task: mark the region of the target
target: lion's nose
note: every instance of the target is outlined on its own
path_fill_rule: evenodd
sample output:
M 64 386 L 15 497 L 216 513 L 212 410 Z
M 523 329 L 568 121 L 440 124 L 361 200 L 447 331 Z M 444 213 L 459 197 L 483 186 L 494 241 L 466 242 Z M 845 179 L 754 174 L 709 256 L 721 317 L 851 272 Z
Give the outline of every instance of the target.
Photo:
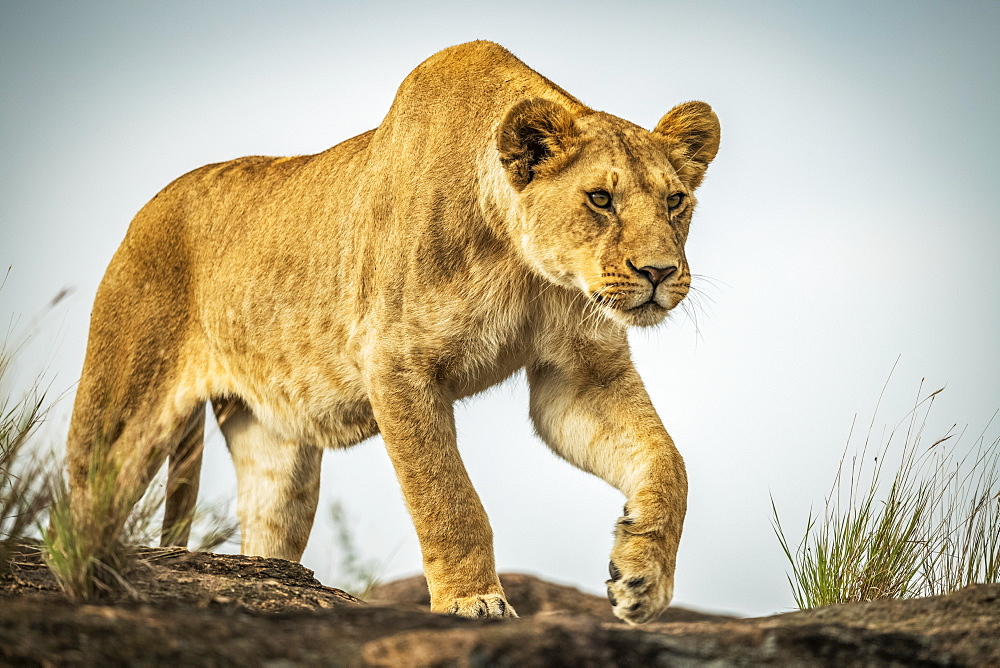
M 677 272 L 677 266 L 671 266 L 659 267 L 650 265 L 639 267 L 633 267 L 637 273 L 641 274 L 647 278 L 652 284 L 654 288 Z

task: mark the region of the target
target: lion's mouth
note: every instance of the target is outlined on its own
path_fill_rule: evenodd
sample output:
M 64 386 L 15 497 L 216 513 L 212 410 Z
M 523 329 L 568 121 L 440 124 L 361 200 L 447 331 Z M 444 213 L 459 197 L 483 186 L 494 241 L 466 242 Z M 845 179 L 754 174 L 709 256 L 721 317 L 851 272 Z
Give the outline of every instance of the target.
M 655 292 L 647 295 L 643 301 L 637 303 L 624 294 L 608 295 L 596 292 L 590 292 L 590 297 L 605 310 L 606 315 L 626 326 L 638 326 L 643 327 L 655 325 L 663 320 L 675 304 L 664 304 L 657 300 Z
M 666 311 L 670 310 L 656 301 L 655 295 L 651 295 L 646 301 L 636 305 L 629 305 L 619 300 L 608 298 L 598 293 L 591 293 L 591 296 L 596 303 L 607 308 L 625 313 L 640 313 L 650 311 Z
M 625 324 L 632 326 L 646 327 L 653 326 L 663 321 L 668 315 L 669 309 L 664 306 L 653 299 L 650 299 L 636 306 L 622 310 L 620 317 Z
M 624 310 L 631 311 L 654 310 L 660 310 L 667 311 L 668 309 L 659 304 L 652 296 L 650 299 L 643 303 L 633 307 Z
M 658 324 L 667 316 L 670 309 L 657 301 L 655 295 L 636 305 L 630 305 L 620 300 L 607 298 L 595 293 L 591 293 L 594 301 L 605 309 L 605 314 L 622 325 L 629 326 L 649 327 Z

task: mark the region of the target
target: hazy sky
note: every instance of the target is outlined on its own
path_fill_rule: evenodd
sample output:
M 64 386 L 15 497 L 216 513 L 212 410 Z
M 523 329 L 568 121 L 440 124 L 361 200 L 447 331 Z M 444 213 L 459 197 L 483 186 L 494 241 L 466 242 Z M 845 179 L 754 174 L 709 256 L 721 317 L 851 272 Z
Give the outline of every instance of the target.
M 496 2 L 416 3 L 256 2 L 30 2 L 0 3 L 0 265 L 13 267 L 0 296 L 0 318 L 18 316 L 23 330 L 65 286 L 75 292 L 41 321 L 24 359 L 26 377 L 48 361 L 55 391 L 71 390 L 82 364 L 90 306 L 101 276 L 135 212 L 172 178 L 203 164 L 249 154 L 314 153 L 379 124 L 405 74 L 429 55 L 449 45 L 480 38 L 495 40 L 591 106 L 650 127 L 676 102 L 701 98 L 714 106 L 723 124 L 722 147 L 702 189 L 687 252 L 698 280 L 688 313 L 633 337 L 635 363 L 689 466 L 690 506 L 678 562 L 677 604 L 760 615 L 792 606 L 783 557 L 769 525 L 771 494 L 787 526 L 796 531 L 827 493 L 855 415 L 866 424 L 896 356 L 900 361 L 876 422 L 876 436 L 902 418 L 920 384 L 948 387 L 936 406 L 930 431 L 943 433 L 954 422 L 980 432 L 1000 403 L 1000 7 L 998 2 Z M 457 407 L 461 449 L 494 526 L 499 569 L 531 572 L 601 594 L 621 494 L 553 456 L 529 429 L 525 381 L 520 378 Z M 419 549 L 387 458 L 377 438 L 350 451 L 327 453 L 318 521 L 304 560 L 327 584 L 337 585 L 328 516 L 333 499 L 344 502 L 364 554 L 382 559 L 388 578 L 420 571 Z M 209 441 L 202 498 L 228 499 L 236 486 L 223 444 Z M 61 439 L 72 403 L 59 403 L 49 433 Z

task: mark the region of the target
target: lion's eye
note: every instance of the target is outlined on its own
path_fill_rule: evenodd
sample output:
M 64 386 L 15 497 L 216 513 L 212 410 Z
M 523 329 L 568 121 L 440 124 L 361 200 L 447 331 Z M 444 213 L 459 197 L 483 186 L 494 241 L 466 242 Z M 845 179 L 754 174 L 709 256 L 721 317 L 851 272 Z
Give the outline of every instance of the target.
M 684 200 L 684 193 L 676 193 L 669 196 L 666 201 L 669 209 L 674 210 L 678 208 L 682 204 Z
M 607 192 L 602 190 L 599 190 L 588 193 L 588 197 L 593 205 L 599 208 L 609 208 L 611 204 L 611 195 Z

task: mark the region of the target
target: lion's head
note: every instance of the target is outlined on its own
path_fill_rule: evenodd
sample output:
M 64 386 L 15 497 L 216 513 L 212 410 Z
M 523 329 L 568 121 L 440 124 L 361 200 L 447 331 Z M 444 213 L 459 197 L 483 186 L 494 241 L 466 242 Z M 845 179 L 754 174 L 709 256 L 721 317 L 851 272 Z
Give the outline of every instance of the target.
M 683 251 L 695 202 L 694 193 L 719 147 L 720 131 L 717 116 L 705 102 L 690 102 L 679 105 L 664 116 L 652 132 L 606 113 L 590 112 L 576 115 L 558 103 L 543 99 L 527 99 L 512 105 L 498 129 L 497 146 L 508 179 L 518 194 L 516 230 L 527 263 L 547 279 L 564 287 L 582 290 L 603 313 L 624 325 L 651 326 L 663 321 L 668 311 L 683 301 L 690 287 L 690 271 Z

